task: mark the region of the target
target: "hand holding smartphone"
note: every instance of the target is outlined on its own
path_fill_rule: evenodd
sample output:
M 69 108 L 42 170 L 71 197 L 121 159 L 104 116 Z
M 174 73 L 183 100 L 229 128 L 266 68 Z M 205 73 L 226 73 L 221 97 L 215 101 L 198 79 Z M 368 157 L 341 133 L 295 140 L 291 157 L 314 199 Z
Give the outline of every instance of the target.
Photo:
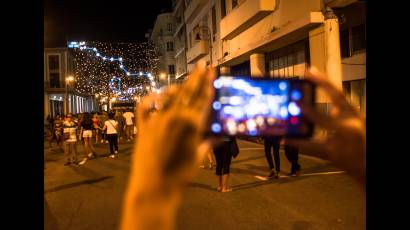
M 215 95 L 212 105 L 212 113 L 210 127 L 210 132 L 214 135 L 243 136 L 275 136 L 298 137 L 308 137 L 312 136 L 313 130 L 313 124 L 307 121 L 304 117 L 300 105 L 301 104 L 313 106 L 315 95 L 315 87 L 313 83 L 307 80 L 299 79 L 277 79 L 222 76 L 213 81 L 213 86 L 215 90 Z

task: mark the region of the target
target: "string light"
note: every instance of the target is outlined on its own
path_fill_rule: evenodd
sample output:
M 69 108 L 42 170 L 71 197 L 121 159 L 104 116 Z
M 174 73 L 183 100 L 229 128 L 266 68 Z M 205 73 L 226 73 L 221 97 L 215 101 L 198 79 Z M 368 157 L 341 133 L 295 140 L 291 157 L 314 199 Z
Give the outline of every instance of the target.
M 155 76 L 157 72 L 158 59 L 153 44 L 149 42 L 125 43 L 87 42 L 87 47 L 85 42 L 72 42 L 67 46 L 72 49 L 75 74 L 77 80 L 76 85 L 77 91 L 83 94 L 94 95 L 98 94 L 103 102 L 115 95 L 120 95 L 116 100 L 132 100 L 133 96 L 142 96 L 148 93 L 143 86 L 155 84 L 156 79 L 149 76 Z

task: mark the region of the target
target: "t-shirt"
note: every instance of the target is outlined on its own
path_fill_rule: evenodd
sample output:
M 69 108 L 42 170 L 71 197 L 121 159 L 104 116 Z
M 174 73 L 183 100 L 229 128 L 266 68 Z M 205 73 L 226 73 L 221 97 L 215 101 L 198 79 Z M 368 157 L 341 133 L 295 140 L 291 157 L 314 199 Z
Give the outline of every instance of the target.
M 123 116 L 126 120 L 126 125 L 133 125 L 133 121 L 132 118 L 134 118 L 134 114 L 131 112 L 127 112 L 123 114 Z
M 77 141 L 77 126 L 72 120 L 71 122 L 65 121 L 63 127 L 63 132 L 65 133 L 69 133 L 69 139 L 66 140 L 66 142 L 73 142 Z
M 93 122 L 91 120 L 85 121 L 83 120 L 81 123 L 82 128 L 85 130 L 92 130 L 93 126 Z
M 116 126 L 118 125 L 118 122 L 114 120 L 110 119 L 110 120 L 105 121 L 105 126 L 107 126 L 107 134 L 117 134 Z

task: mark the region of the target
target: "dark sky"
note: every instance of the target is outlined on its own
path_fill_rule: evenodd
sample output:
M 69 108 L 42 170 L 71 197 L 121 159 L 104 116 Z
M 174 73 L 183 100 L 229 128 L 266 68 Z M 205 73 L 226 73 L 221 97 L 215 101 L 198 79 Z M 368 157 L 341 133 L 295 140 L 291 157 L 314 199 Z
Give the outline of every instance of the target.
M 172 4 L 171 0 L 113 0 L 109 1 L 99 0 L 44 0 L 44 41 L 45 47 L 57 47 L 66 46 L 66 40 L 103 41 L 117 41 L 126 42 L 145 41 L 144 35 L 149 29 L 153 27 L 156 17 L 163 10 L 170 11 Z

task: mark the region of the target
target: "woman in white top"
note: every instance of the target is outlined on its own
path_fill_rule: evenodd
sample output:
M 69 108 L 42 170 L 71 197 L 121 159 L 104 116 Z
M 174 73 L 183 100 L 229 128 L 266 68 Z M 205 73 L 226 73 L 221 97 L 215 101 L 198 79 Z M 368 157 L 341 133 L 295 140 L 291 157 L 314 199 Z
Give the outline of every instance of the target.
M 104 124 L 103 130 L 106 130 L 107 138 L 109 142 L 110 148 L 110 153 L 111 153 L 110 157 L 113 158 L 118 158 L 118 136 L 117 132 L 118 122 L 114 120 L 114 113 L 110 113 L 109 116 L 109 118 Z

